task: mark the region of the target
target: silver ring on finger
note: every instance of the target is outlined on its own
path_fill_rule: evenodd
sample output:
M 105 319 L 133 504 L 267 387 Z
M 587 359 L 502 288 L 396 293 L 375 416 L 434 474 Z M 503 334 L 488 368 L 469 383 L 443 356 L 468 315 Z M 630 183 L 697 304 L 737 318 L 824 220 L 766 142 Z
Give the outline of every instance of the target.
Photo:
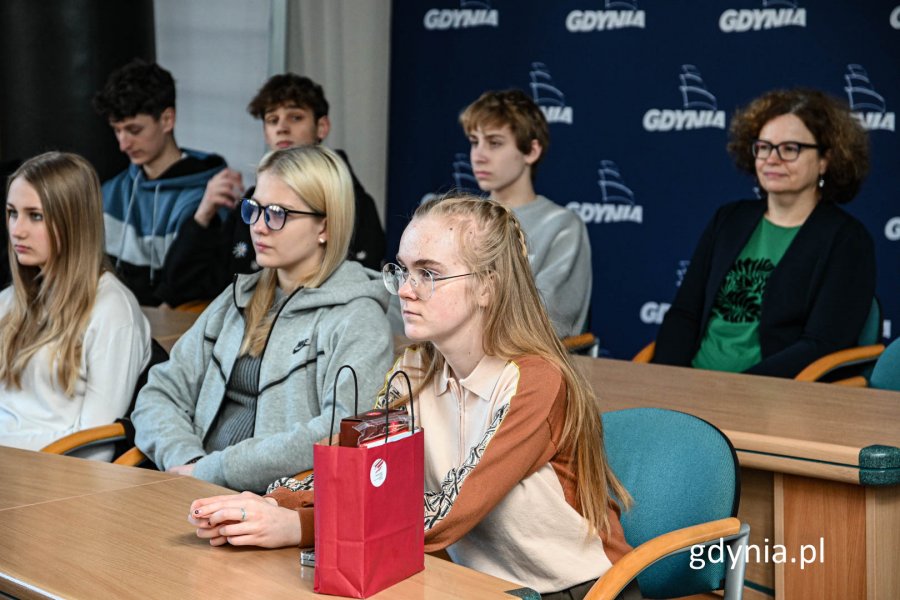
M 246 519 L 246 512 L 244 508 L 240 508 L 241 514 L 241 521 L 245 521 Z

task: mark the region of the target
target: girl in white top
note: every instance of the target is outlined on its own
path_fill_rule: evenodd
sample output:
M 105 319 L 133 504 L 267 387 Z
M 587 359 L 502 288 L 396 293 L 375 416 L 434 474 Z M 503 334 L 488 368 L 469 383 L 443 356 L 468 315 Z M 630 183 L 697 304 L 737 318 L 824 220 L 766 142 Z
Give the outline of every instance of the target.
M 13 284 L 0 293 L 0 445 L 37 450 L 69 433 L 112 422 L 127 411 L 139 375 L 150 360 L 150 328 L 132 293 L 105 268 L 102 198 L 97 173 L 86 160 L 75 154 L 48 152 L 26 161 L 7 181 L 7 206 L 9 253 Z M 87 451 L 83 456 L 108 460 L 111 456 L 109 449 Z

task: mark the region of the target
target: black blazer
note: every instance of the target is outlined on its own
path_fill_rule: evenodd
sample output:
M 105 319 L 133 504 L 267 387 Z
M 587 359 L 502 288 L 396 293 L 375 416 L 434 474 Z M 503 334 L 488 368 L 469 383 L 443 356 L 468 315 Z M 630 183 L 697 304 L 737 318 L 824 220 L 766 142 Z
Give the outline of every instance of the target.
M 864 225 L 831 202 L 820 202 L 807 219 L 769 278 L 763 295 L 759 328 L 762 361 L 745 372 L 782 377 L 794 377 L 808 364 L 829 353 L 855 345 L 870 310 L 875 291 L 876 269 L 873 242 Z M 702 235 L 674 302 L 665 317 L 657 338 L 653 363 L 689 366 L 701 343 L 717 293 L 727 273 L 763 217 L 767 207 L 766 200 L 746 200 L 727 204 L 718 210 Z

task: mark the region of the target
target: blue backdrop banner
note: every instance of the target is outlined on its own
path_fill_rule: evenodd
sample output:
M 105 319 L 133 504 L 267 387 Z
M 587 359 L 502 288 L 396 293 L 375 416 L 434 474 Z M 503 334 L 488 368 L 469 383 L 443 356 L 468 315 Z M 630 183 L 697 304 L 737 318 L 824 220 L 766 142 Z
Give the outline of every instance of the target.
M 393 3 L 388 226 L 389 256 L 393 256 L 410 213 L 425 195 L 455 188 L 478 191 L 469 162 L 468 140 L 457 122 L 460 111 L 487 89 L 521 88 L 532 95 L 550 122 L 551 142 L 539 169 L 535 190 L 578 214 L 586 224 L 591 239 L 594 269 L 591 326 L 607 355 L 627 359 L 652 339 L 673 297 L 702 230 L 718 206 L 732 200 L 756 197 L 756 181 L 737 171 L 726 152 L 727 130 L 735 110 L 766 90 L 799 86 L 815 87 L 846 100 L 870 134 L 872 154 L 871 173 L 847 210 L 862 220 L 875 240 L 878 264 L 878 294 L 884 309 L 886 339 L 897 335 L 890 323 L 900 317 L 900 158 L 896 118 L 900 104 L 900 2 L 835 0 L 556 0 L 397 0 Z

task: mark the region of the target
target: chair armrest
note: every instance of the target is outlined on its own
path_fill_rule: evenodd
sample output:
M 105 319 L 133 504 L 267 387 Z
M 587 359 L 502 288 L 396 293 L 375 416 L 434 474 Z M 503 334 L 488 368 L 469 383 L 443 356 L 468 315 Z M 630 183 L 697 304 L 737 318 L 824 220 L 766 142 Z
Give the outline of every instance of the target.
M 594 334 L 589 332 L 578 335 L 565 337 L 560 340 L 568 352 L 577 352 L 577 351 L 589 348 L 597 342 L 597 339 Z
M 211 302 L 208 300 L 193 300 L 174 307 L 174 310 L 183 312 L 198 313 L 202 313 Z
M 868 387 L 868 382 L 866 378 L 862 376 L 856 376 L 845 379 L 834 381 L 833 380 L 832 384 L 837 385 L 841 385 L 851 387 Z
M 832 370 L 841 367 L 868 361 L 874 361 L 884 350 L 884 344 L 854 347 L 838 351 L 824 356 L 811 363 L 806 367 L 794 378 L 798 381 L 816 381 Z
M 738 534 L 741 526 L 740 521 L 733 517 L 699 524 L 673 531 L 654 538 L 635 548 L 616 563 L 601 577 L 585 596 L 585 600 L 612 600 L 643 570 L 658 560 L 676 551 L 688 548 L 697 544 L 701 544 Z
M 654 355 L 655 351 L 655 342 L 651 342 L 641 350 L 633 357 L 632 362 L 639 363 L 649 363 L 652 359 Z
M 127 466 L 136 466 L 148 459 L 137 447 L 133 447 L 113 461 L 113 464 L 117 464 Z
M 95 427 L 76 432 L 59 439 L 41 449 L 41 452 L 57 454 L 65 454 L 83 446 L 103 441 L 113 441 L 125 438 L 125 430 L 122 424 L 117 422 L 112 424 Z

